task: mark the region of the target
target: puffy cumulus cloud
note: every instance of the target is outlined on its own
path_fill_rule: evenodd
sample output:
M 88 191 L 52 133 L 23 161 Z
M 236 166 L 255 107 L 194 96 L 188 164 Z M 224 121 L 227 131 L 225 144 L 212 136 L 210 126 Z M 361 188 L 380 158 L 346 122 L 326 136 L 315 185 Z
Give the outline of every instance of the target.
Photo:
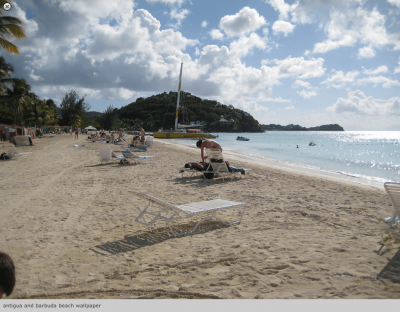
M 285 37 L 286 36 L 292 32 L 295 27 L 296 26 L 292 24 L 289 22 L 281 21 L 277 21 L 273 23 L 272 29 L 275 34 L 283 33 Z
M 330 15 L 330 20 L 326 25 L 324 29 L 328 37 L 327 41 L 315 44 L 313 52 L 316 53 L 324 53 L 343 46 L 353 46 L 357 41 L 368 46 L 359 50 L 359 57 L 372 57 L 376 55 L 372 47 L 380 48 L 390 43 L 389 37 L 386 30 L 385 23 L 385 16 L 379 13 L 379 12 L 375 7 L 371 12 L 359 7 L 355 9 L 349 8 L 349 10 L 345 12 L 339 11 L 333 11 Z
M 262 112 L 262 111 L 266 112 L 270 109 L 259 104 L 255 101 L 246 101 L 240 100 L 235 103 L 236 108 L 241 109 L 245 111 L 251 111 Z
M 170 5 L 176 5 L 181 6 L 184 2 L 185 4 L 186 0 L 146 0 L 147 2 L 152 3 L 162 3 Z
M 290 106 L 285 107 L 285 110 L 293 110 L 296 108 L 292 105 Z
M 23 27 L 26 33 L 27 38 L 28 37 L 32 36 L 37 32 L 39 28 L 37 23 L 33 20 L 29 19 L 26 17 L 26 13 L 19 7 L 17 3 L 14 2 L 12 5 L 12 14 L 9 10 L 9 12 L 3 10 L 3 14 L 6 16 L 11 14 L 11 15 L 20 19 L 23 23 Z
M 385 66 L 379 66 L 379 67 L 373 70 L 370 70 L 363 68 L 363 73 L 367 75 L 374 75 L 382 73 L 384 73 L 388 72 L 388 68 Z
M 173 9 L 172 9 L 170 13 L 170 18 L 172 19 L 176 19 L 177 21 L 177 25 L 175 26 L 179 26 L 181 24 L 182 20 L 184 20 L 190 12 L 189 10 L 185 9 L 179 10 L 175 8 Z
M 375 56 L 376 54 L 373 48 L 371 47 L 363 47 L 358 50 L 358 54 L 359 58 L 371 58 Z
M 206 26 L 207 28 L 208 22 L 207 21 L 203 21 L 201 24 L 201 27 L 205 28 Z
M 225 32 L 229 36 L 240 36 L 256 30 L 266 24 L 266 21 L 264 17 L 259 15 L 257 11 L 248 7 L 244 7 L 244 8 L 240 10 L 237 14 L 224 16 L 220 21 L 219 28 Z
M 224 34 L 219 30 L 217 29 L 213 29 L 215 30 L 210 31 L 210 35 L 212 39 L 217 40 L 222 40 L 224 38 Z
M 231 53 L 236 56 L 239 57 L 245 56 L 249 54 L 254 48 L 257 48 L 263 50 L 267 48 L 267 45 L 265 41 L 255 33 L 251 33 L 248 37 L 244 36 L 241 36 L 237 41 L 233 41 L 230 45 Z
M 296 4 L 290 5 L 284 2 L 286 1 L 283 0 L 266 0 L 266 3 L 270 4 L 275 10 L 279 12 L 279 18 L 280 20 L 284 20 L 288 18 L 289 17 L 289 13 L 296 7 Z
M 359 79 L 356 84 L 357 85 L 362 85 L 370 83 L 374 84 L 374 86 L 376 86 L 380 84 L 385 88 L 389 88 L 393 86 L 399 86 L 400 84 L 398 81 L 399 80 L 393 80 L 386 77 L 380 76 L 372 76 L 374 77 L 370 77 Z
M 296 92 L 302 97 L 305 99 L 307 99 L 317 95 L 318 94 L 314 91 L 307 91 L 303 90 L 299 92 Z
M 346 86 L 346 84 L 355 82 L 356 78 L 359 74 L 359 72 L 355 70 L 356 71 L 349 71 L 345 75 L 343 71 L 336 71 L 332 74 L 324 81 L 320 84 L 326 84 L 328 88 L 329 87 L 338 88 L 342 88 Z
M 323 67 L 324 59 L 320 58 L 317 59 L 313 58 L 309 60 L 305 60 L 304 57 L 300 57 L 294 58 L 289 57 L 284 60 L 275 60 L 275 62 L 279 68 L 279 76 L 285 78 L 285 77 L 296 76 L 301 79 L 307 79 L 312 78 L 319 77 L 325 74 L 325 68 Z
M 343 98 L 338 98 L 336 102 L 332 106 L 327 108 L 327 112 L 333 112 L 337 114 L 349 113 L 353 113 L 359 115 L 366 115 L 375 116 L 384 115 L 382 116 L 400 115 L 400 97 L 394 97 L 390 99 L 383 103 L 378 103 L 370 96 L 367 97 L 362 91 L 358 90 L 354 91 L 349 91 L 347 99 Z
M 302 87 L 304 87 L 308 89 L 312 88 L 310 83 L 308 82 L 307 82 L 297 79 L 292 85 L 293 88 Z
M 393 5 L 398 7 L 399 9 L 400 7 L 400 0 L 387 0 L 389 3 Z

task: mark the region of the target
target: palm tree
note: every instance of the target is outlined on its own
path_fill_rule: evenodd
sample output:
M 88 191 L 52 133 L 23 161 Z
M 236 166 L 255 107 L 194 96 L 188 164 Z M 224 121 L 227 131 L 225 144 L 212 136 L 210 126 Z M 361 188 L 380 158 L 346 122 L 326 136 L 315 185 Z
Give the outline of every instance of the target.
M 12 85 L 12 89 L 7 87 L 6 94 L 1 98 L 3 98 L 14 106 L 15 110 L 15 124 L 17 119 L 17 115 L 19 115 L 21 124 L 22 126 L 22 111 L 30 106 L 32 99 L 38 99 L 37 95 L 31 92 L 31 86 L 23 79 L 16 79 Z
M 11 73 L 13 73 L 14 69 L 12 65 L 6 62 L 5 58 L 2 56 L 0 56 L 0 94 L 4 94 L 6 90 L 8 85 L 12 84 L 15 80 L 14 78 L 11 78 Z
M 8 52 L 11 53 L 20 54 L 17 46 L 7 40 L 7 39 L 12 38 L 21 39 L 26 38 L 25 31 L 22 26 L 23 22 L 19 19 L 15 17 L 9 16 L 0 16 L 0 46 Z M 0 0 L 0 14 L 2 15 L 3 11 L 2 9 L 4 4 L 9 1 L 4 0 Z

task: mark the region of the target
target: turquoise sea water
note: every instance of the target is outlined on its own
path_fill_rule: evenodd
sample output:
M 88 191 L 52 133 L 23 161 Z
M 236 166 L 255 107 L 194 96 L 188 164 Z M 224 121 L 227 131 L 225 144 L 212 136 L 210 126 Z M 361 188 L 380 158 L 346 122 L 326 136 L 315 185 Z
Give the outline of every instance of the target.
M 353 177 L 361 180 L 379 183 L 388 182 L 400 182 L 400 131 L 370 131 L 320 132 L 307 132 L 271 131 L 264 133 L 248 133 L 240 134 L 250 139 L 250 141 L 235 141 L 239 134 L 229 133 L 216 133 L 220 136 L 215 140 L 220 143 L 224 151 L 260 160 L 265 160 L 277 164 L 294 166 L 300 169 L 310 169 L 322 172 L 339 174 L 345 177 Z M 194 146 L 197 141 L 191 140 L 173 140 L 177 143 Z M 309 146 L 310 141 L 314 141 L 316 146 Z

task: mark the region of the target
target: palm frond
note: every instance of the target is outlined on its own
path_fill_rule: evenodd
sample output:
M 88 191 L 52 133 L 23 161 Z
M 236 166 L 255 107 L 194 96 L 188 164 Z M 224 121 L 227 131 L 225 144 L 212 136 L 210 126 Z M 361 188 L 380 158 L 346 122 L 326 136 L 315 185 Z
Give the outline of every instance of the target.
M 19 54 L 19 51 L 17 46 L 6 40 L 2 38 L 0 33 L 0 46 L 8 52 L 11 53 Z

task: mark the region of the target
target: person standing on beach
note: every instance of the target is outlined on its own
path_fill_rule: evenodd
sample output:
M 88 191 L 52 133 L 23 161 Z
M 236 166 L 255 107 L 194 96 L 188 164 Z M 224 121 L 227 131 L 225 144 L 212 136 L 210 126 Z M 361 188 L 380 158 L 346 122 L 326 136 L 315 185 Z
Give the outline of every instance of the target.
M 14 288 L 16 280 L 15 275 L 15 267 L 12 259 L 8 254 L 1 252 L 0 253 L 0 300 L 3 296 L 3 294 L 6 294 L 6 296 L 10 296 Z
M 145 131 L 142 127 L 139 127 L 138 130 L 140 130 L 141 134 L 140 135 L 140 140 L 143 144 L 145 141 L 145 134 L 146 136 Z
M 78 139 L 78 132 L 79 132 L 78 128 L 75 128 L 75 139 Z
M 207 139 L 208 140 L 201 140 L 197 141 L 196 146 L 199 148 L 201 148 L 201 156 L 203 164 L 206 161 L 204 161 L 207 157 L 208 156 L 204 156 L 204 150 L 205 148 L 212 149 L 220 149 L 221 153 L 222 151 L 222 147 L 215 141 Z

